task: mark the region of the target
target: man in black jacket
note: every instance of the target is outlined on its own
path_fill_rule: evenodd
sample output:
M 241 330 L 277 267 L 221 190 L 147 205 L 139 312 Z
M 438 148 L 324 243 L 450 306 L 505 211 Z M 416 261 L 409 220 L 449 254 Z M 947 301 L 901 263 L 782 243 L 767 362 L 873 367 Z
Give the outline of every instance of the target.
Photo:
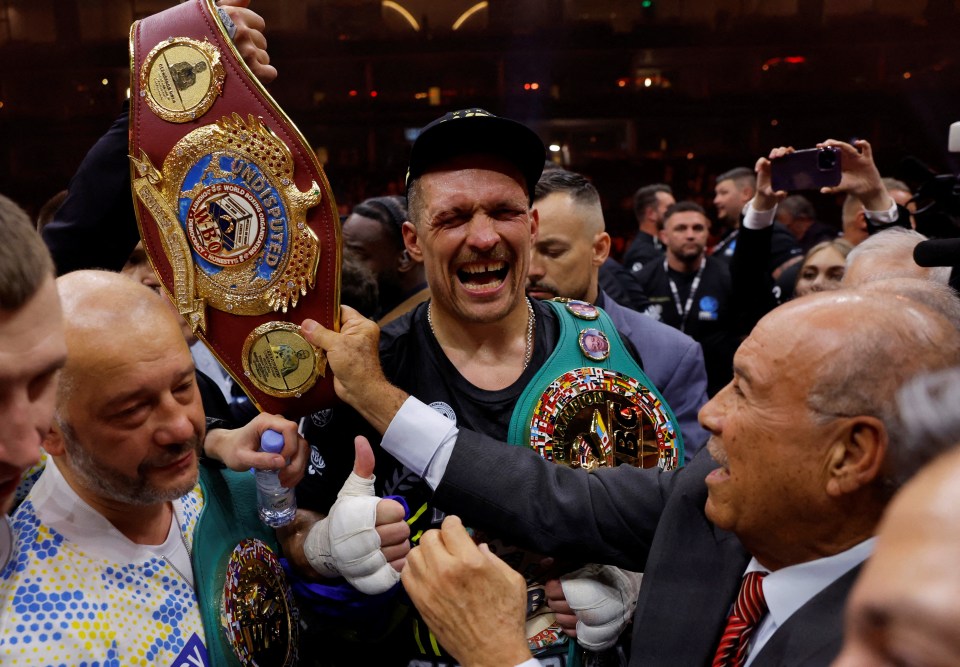
M 709 222 L 703 209 L 695 203 L 684 201 L 667 208 L 661 240 L 666 250 L 664 259 L 646 264 L 638 276 L 638 281 L 652 304 L 645 310 L 648 315 L 689 335 L 702 345 L 708 379 L 708 394 L 713 395 L 730 380 L 732 356 L 740 339 L 733 328 L 737 321 L 730 313 L 732 288 L 729 270 L 725 264 L 714 257 L 708 257 L 705 252 L 709 226 Z
M 935 311 L 891 295 L 852 290 L 814 295 L 779 308 L 762 320 L 737 353 L 734 381 L 704 407 L 700 420 L 713 436 L 708 446 L 711 457 L 701 455 L 680 472 L 655 474 L 621 467 L 589 474 L 545 463 L 531 451 L 508 447 L 466 429 L 384 438 L 383 448 L 437 485 L 435 500 L 478 528 L 492 527 L 527 546 L 566 557 L 611 563 L 645 572 L 634 622 L 631 665 L 703 665 L 716 655 L 744 574 L 761 580 L 766 610 L 757 620 L 752 640 L 737 636 L 748 665 L 827 665 L 840 648 L 842 607 L 861 563 L 871 553 L 873 532 L 893 490 L 888 459 L 904 445 L 892 430 L 894 389 L 914 375 L 960 363 L 960 333 Z M 517 621 L 520 598 L 515 578 L 466 540 L 456 520 L 449 519 L 442 531 L 424 534 L 403 575 L 406 588 L 439 639 L 464 665 L 519 664 L 525 656 L 521 644 L 502 627 Z M 375 352 L 368 364 L 343 354 L 374 333 L 347 321 L 348 335 L 315 329 L 315 340 L 326 348 L 339 381 L 341 397 L 364 408 L 371 422 L 385 430 L 415 402 L 377 376 Z M 404 443 L 418 455 L 407 460 Z

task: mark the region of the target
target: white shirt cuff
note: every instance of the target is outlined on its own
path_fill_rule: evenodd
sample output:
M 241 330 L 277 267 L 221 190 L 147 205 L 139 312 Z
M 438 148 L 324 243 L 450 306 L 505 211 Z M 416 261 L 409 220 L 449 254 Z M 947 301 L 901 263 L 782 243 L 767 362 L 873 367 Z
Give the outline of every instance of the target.
M 771 209 L 767 211 L 759 211 L 753 208 L 752 199 L 746 206 L 744 210 L 744 215 L 743 226 L 749 229 L 758 230 L 766 228 L 771 226 L 775 219 L 777 209 L 776 205 Z
M 898 219 L 898 208 L 896 203 L 891 197 L 891 206 L 887 210 L 879 211 L 865 211 L 866 216 L 875 223 L 882 224 L 890 224 L 896 222 Z
M 541 667 L 541 663 L 535 658 L 532 658 L 528 660 L 514 667 Z
M 382 448 L 413 472 L 426 481 L 434 491 L 438 486 L 448 463 L 459 432 L 454 422 L 412 396 L 407 398 L 387 428 L 381 443 Z

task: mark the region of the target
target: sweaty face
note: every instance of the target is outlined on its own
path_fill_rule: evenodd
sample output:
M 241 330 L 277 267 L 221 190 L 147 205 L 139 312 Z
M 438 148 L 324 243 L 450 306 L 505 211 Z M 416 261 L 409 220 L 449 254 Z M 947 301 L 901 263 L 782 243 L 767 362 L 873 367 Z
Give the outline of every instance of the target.
M 41 442 L 49 431 L 55 409 L 57 376 L 66 359 L 67 348 L 65 344 L 61 308 L 54 280 L 50 276 L 29 301 L 13 312 L 0 310 L 0 511 L 6 512 L 23 471 L 39 460 Z
M 736 183 L 731 179 L 727 179 L 716 184 L 715 189 L 715 196 L 713 203 L 717 210 L 718 219 L 729 224 L 733 224 L 737 223 L 742 210 L 749 198 L 745 196 L 741 190 L 737 188 Z
M 490 156 L 465 156 L 444 163 L 419 179 L 421 209 L 416 222 L 414 237 L 406 239 L 411 252 L 422 257 L 435 309 L 443 309 L 463 321 L 481 323 L 497 322 L 522 304 L 532 242 L 537 232 L 537 218 L 529 210 L 527 194 L 518 171 L 509 164 Z
M 937 462 L 897 495 L 881 524 L 875 553 L 866 563 L 847 605 L 843 650 L 833 667 L 946 667 L 960 664 L 960 570 L 960 533 L 958 529 L 960 498 L 954 490 L 960 469 L 960 458 L 953 454 Z
M 746 547 L 768 567 L 774 566 L 760 558 L 772 548 L 793 544 L 817 530 L 818 504 L 824 502 L 827 480 L 824 476 L 828 426 L 819 425 L 806 403 L 807 393 L 812 386 L 824 352 L 830 345 L 818 337 L 817 330 L 801 316 L 783 316 L 783 309 L 778 309 L 761 321 L 735 354 L 734 379 L 701 409 L 700 422 L 711 434 L 707 449 L 720 466 L 706 477 L 708 492 L 706 514 L 718 527 L 736 533 Z M 790 369 L 790 382 L 783 382 L 783 369 Z
M 154 327 L 153 335 L 140 337 L 138 343 L 121 337 L 110 350 L 102 350 L 88 343 L 71 347 L 71 360 L 67 375 L 70 387 L 65 404 L 61 410 L 61 431 L 66 451 L 65 464 L 82 488 L 77 490 L 82 497 L 134 505 L 150 504 L 180 497 L 193 487 L 197 479 L 197 448 L 204 434 L 205 422 L 192 359 L 182 338 L 170 319 L 164 318 L 164 326 Z
M 695 211 L 683 211 L 674 213 L 664 222 L 664 228 L 660 235 L 661 241 L 669 253 L 683 262 L 689 262 L 699 259 L 705 249 L 708 237 L 709 224 L 705 216 Z
M 559 296 L 582 300 L 594 300 L 596 288 L 594 280 L 598 264 L 594 262 L 594 232 L 585 225 L 583 208 L 575 203 L 567 193 L 554 192 L 534 203 L 539 215 L 539 233 L 533 249 L 526 293 L 536 298 L 549 299 Z
M 844 275 L 845 265 L 845 257 L 834 248 L 828 246 L 809 256 L 805 261 L 800 271 L 795 289 L 795 295 L 799 297 L 815 292 L 839 289 Z

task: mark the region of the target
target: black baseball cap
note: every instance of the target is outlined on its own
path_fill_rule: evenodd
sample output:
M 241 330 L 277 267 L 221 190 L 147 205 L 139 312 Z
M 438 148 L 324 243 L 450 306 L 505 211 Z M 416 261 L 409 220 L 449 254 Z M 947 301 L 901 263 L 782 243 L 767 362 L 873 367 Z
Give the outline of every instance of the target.
M 545 160 L 545 148 L 543 142 L 535 132 L 521 123 L 494 115 L 481 108 L 471 108 L 448 113 L 425 126 L 413 144 L 406 179 L 406 186 L 426 172 L 434 165 L 461 155 L 476 154 L 494 155 L 504 159 L 517 167 L 523 175 L 532 204 L 535 187 L 542 173 Z

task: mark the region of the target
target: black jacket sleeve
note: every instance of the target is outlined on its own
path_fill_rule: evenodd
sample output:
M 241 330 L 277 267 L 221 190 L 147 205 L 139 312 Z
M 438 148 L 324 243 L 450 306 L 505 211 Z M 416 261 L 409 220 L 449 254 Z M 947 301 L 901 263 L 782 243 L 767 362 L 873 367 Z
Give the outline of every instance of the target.
M 447 512 L 461 516 L 467 525 L 491 531 L 523 547 L 576 561 L 607 563 L 637 571 L 643 570 L 662 512 L 672 494 L 684 494 L 683 485 L 702 486 L 704 475 L 717 465 L 709 455 L 701 453 L 687 466 L 673 473 L 639 469 L 624 465 L 589 473 L 545 461 L 529 448 L 510 446 L 462 428 L 443 477 L 435 495 L 435 503 Z
M 44 228 L 42 235 L 51 252 L 59 275 L 81 269 L 99 268 L 117 271 L 121 269 L 139 240 L 139 234 L 132 199 L 128 153 L 128 108 L 125 104 L 123 111 L 106 133 L 97 142 L 84 158 L 69 185 L 69 194 L 51 222 Z

